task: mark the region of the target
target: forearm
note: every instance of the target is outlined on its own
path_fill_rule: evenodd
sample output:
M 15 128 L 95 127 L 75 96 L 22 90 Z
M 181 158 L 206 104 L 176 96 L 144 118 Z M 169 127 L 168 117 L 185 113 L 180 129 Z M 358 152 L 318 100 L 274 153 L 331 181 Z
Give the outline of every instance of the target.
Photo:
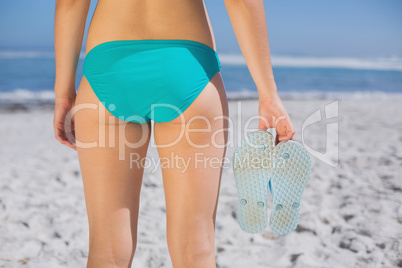
M 234 31 L 242 53 L 244 57 L 252 77 L 256 85 L 260 99 L 265 97 L 269 97 L 277 94 L 276 85 L 274 79 L 271 62 L 266 21 L 263 0 L 224 0 L 227 11 Z
M 89 10 L 90 0 L 56 0 L 55 21 L 55 63 L 56 69 L 55 90 L 56 98 L 67 98 L 71 99 L 75 98 L 75 81 L 77 66 L 81 49 L 85 27 L 86 18 Z

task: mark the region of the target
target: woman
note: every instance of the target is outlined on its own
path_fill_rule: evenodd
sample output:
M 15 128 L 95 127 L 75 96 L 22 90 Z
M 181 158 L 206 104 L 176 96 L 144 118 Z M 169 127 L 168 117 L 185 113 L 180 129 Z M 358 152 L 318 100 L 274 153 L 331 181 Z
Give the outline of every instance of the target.
M 54 120 L 55 136 L 62 143 L 77 150 L 83 181 L 89 225 L 89 253 L 87 267 L 130 267 L 136 248 L 138 210 L 143 171 L 143 165 L 132 165 L 134 155 L 136 160 L 145 158 L 149 143 L 151 125 L 150 120 L 154 121 L 154 136 L 160 158 L 169 159 L 172 153 L 189 163 L 185 170 L 182 165 L 174 165 L 173 161 L 162 167 L 166 203 L 168 248 L 174 267 L 215 267 L 214 238 L 215 221 L 222 166 L 209 164 L 201 165 L 196 160 L 197 154 L 202 154 L 204 162 L 209 158 L 223 159 L 226 151 L 228 106 L 213 34 L 203 0 L 156 0 L 150 1 L 128 0 L 99 0 L 88 33 L 84 74 L 76 95 L 75 86 L 76 68 L 81 47 L 90 0 L 56 0 L 55 35 L 56 70 L 55 90 L 56 94 Z M 294 131 L 287 113 L 278 95 L 271 67 L 263 0 L 225 0 L 225 4 L 240 47 L 259 93 L 260 129 L 276 128 L 278 141 L 293 139 Z M 76 139 L 67 139 L 70 134 Z

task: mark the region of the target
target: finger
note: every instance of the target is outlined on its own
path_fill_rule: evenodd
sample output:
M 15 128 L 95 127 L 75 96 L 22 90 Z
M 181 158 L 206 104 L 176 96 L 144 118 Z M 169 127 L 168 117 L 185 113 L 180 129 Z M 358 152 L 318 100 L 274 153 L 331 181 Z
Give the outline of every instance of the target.
M 64 142 L 60 142 L 63 144 L 75 150 L 76 150 L 76 145 L 67 140 L 62 141 Z
M 73 137 L 75 140 L 75 126 L 73 121 L 70 125 L 70 129 L 69 132 L 65 132 L 67 131 L 65 130 L 63 125 L 63 127 L 55 127 L 55 132 L 65 140 L 68 139 L 68 135 Z
M 282 140 L 292 140 L 294 135 L 294 132 L 287 132 L 286 136 L 285 137 L 284 135 Z
M 293 128 L 293 126 L 287 133 L 287 139 L 290 140 L 294 139 L 295 132 Z
M 285 134 L 287 135 L 282 135 L 279 137 L 279 141 L 292 140 L 294 140 L 294 136 L 293 138 L 294 132 L 290 132 L 290 133 Z
M 285 134 L 280 135 L 280 139 L 281 141 L 284 140 L 292 140 L 293 137 L 295 133 L 293 126 L 292 126 L 289 121 L 288 124 L 284 126 L 284 131 L 280 132 Z
M 72 147 L 72 148 L 75 147 L 75 137 L 71 137 L 70 139 L 66 138 L 65 141 L 66 145 Z
M 55 132 L 56 132 L 55 135 L 56 139 L 61 143 L 75 150 L 76 150 L 76 145 L 68 140 L 64 132 L 65 131 L 59 130 L 61 129 L 56 129 Z M 75 140 L 75 137 L 74 138 Z
M 267 130 L 267 127 L 264 121 L 265 120 L 260 119 L 259 122 L 259 130 Z
M 294 131 L 289 131 L 285 134 L 287 135 L 280 135 L 279 137 L 279 141 L 290 140 L 294 140 L 294 137 L 293 137 L 295 133 Z
M 279 125 L 281 124 L 277 125 L 276 130 L 277 135 L 276 136 L 276 140 L 277 144 L 285 140 L 286 140 L 286 136 L 285 132 L 286 133 L 284 128 L 283 125 Z
M 65 137 L 64 131 L 63 131 L 59 129 L 55 129 L 55 138 L 60 142 L 64 142 L 62 141 L 66 140 L 66 135 Z
M 288 140 L 288 137 L 285 135 L 281 135 L 280 137 L 279 135 L 279 139 L 278 137 L 279 142 Z
M 65 145 L 67 145 L 67 146 L 76 151 L 77 149 L 75 144 L 70 143 Z

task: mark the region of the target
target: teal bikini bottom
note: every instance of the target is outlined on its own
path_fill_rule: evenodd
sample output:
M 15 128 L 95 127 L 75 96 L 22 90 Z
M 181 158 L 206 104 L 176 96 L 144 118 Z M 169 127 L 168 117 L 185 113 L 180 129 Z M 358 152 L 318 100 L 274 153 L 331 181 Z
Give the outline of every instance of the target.
M 189 40 L 171 39 L 145 39 L 141 40 L 119 40 L 102 43 L 91 49 L 86 56 L 83 68 L 83 73 L 99 100 L 110 113 L 121 120 L 142 123 L 152 120 L 156 122 L 168 122 L 174 119 L 184 112 L 197 97 L 216 73 L 220 71 L 220 61 L 216 51 L 203 43 Z

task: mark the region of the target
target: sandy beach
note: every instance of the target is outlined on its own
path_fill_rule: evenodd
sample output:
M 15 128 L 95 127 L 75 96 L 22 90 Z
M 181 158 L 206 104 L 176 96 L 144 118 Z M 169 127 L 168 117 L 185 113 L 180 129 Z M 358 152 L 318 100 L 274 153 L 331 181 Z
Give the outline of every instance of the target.
M 250 234 L 241 230 L 237 221 L 237 192 L 231 165 L 225 165 L 221 185 L 216 224 L 216 261 L 219 268 L 309 267 L 402 267 L 402 97 L 339 99 L 339 117 L 331 120 L 339 124 L 339 160 L 337 166 L 333 167 L 313 157 L 312 173 L 303 196 L 299 226 L 295 232 L 285 236 L 278 236 L 272 233 L 268 226 L 262 234 Z M 54 137 L 52 121 L 54 112 L 51 107 L 23 110 L 0 109 L 0 267 L 33 267 L 38 268 L 85 267 L 88 250 L 88 226 L 81 175 L 76 152 L 58 142 Z M 140 207 L 137 248 L 132 267 L 171 267 L 166 240 L 166 219 L 163 187 L 160 168 L 155 172 L 150 168 L 145 170 Z M 304 121 L 312 114 L 334 100 L 328 99 L 316 100 L 285 100 L 284 103 L 296 128 L 296 140 L 301 142 L 301 129 Z M 243 122 L 250 117 L 257 114 L 258 102 L 254 100 L 241 101 L 242 113 L 238 111 L 239 101 L 230 101 L 230 115 L 234 123 L 232 137 L 236 146 L 239 132 L 243 129 L 238 125 L 239 113 Z M 304 136 L 306 145 L 325 152 L 326 122 L 319 122 L 305 129 Z M 151 146 L 148 155 L 157 158 L 157 150 Z M 227 158 L 232 159 L 234 146 L 227 149 Z M 269 195 L 268 214 L 272 210 Z

